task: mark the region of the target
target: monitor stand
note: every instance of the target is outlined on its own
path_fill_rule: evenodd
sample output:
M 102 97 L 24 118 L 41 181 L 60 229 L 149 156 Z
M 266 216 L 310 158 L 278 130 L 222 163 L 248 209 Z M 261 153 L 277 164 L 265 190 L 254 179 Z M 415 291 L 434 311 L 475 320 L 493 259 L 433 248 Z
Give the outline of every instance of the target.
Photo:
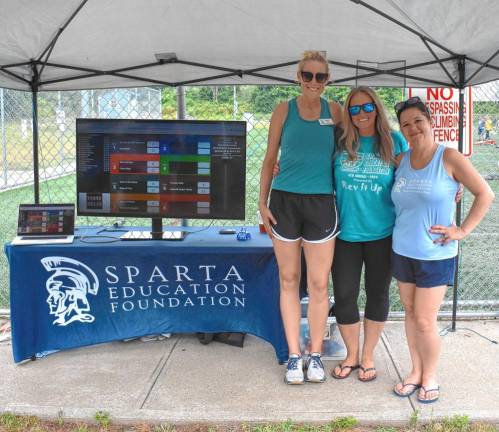
M 179 230 L 169 231 L 163 231 L 162 222 L 162 218 L 152 218 L 152 231 L 129 231 L 120 237 L 123 240 L 165 240 L 176 241 L 183 240 L 187 234 L 186 231 Z

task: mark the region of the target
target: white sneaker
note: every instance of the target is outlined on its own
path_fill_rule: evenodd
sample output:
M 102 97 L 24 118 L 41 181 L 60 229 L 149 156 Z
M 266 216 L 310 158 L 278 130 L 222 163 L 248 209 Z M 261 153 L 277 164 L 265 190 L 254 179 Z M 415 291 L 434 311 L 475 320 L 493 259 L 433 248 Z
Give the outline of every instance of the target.
M 320 353 L 311 353 L 306 363 L 306 369 L 305 380 L 308 382 L 321 383 L 325 381 L 325 374 L 324 367 L 322 362 Z
M 292 384 L 290 385 L 299 384 L 303 384 L 304 382 L 303 364 L 302 357 L 296 354 L 290 354 L 287 364 L 287 368 L 284 380 L 286 384 Z

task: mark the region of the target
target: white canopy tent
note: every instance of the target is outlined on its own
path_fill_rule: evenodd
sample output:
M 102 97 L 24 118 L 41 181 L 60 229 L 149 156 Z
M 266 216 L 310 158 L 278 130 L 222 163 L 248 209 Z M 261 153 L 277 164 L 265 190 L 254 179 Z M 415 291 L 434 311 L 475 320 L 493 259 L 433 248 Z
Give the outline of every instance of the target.
M 0 87 L 31 91 L 33 98 L 35 199 L 38 200 L 38 148 L 37 95 L 38 91 L 131 87 L 155 85 L 177 86 L 192 85 L 293 83 L 298 59 L 304 50 L 313 49 L 325 51 L 332 67 L 332 84 L 413 87 L 453 87 L 463 89 L 467 86 L 499 80 L 499 2 L 495 0 L 313 0 L 75 0 L 0 0 Z M 461 108 L 464 94 L 461 90 Z
M 156 84 L 173 86 L 195 84 L 260 84 L 292 83 L 295 76 L 295 63 L 305 49 L 325 50 L 332 65 L 333 84 L 355 85 L 356 76 L 363 75 L 362 83 L 370 85 L 426 87 L 431 86 L 463 87 L 499 79 L 499 2 L 492 0 L 365 0 L 107 0 L 0 0 L 0 87 L 24 90 L 63 90 L 128 87 Z
M 33 95 L 34 202 L 39 201 L 37 98 L 38 91 L 131 87 L 155 85 L 177 86 L 194 85 L 227 85 L 293 83 L 298 59 L 303 51 L 311 49 L 325 51 L 332 67 L 332 84 L 413 87 L 453 87 L 461 89 L 499 79 L 499 1 L 494 0 L 207 0 L 0 0 L 0 87 L 31 91 Z M 463 90 L 460 94 L 460 147 L 462 151 Z M 455 326 L 457 302 L 457 279 L 454 288 L 453 330 Z

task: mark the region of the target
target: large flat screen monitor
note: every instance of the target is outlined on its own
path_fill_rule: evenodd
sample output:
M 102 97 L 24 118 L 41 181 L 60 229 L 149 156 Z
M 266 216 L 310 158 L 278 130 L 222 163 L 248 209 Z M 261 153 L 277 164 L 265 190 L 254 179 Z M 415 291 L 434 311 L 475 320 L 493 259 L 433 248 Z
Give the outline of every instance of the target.
M 246 125 L 243 121 L 150 120 L 76 119 L 77 180 L 77 210 L 79 215 L 98 216 L 120 216 L 162 218 L 245 219 Z

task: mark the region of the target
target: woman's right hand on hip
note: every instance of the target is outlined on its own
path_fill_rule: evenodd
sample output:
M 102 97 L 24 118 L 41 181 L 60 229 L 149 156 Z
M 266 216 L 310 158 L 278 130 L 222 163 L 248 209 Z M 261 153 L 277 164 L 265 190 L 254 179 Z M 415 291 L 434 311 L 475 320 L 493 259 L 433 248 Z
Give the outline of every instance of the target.
M 272 226 L 276 224 L 277 222 L 269 208 L 265 205 L 260 205 L 259 208 L 260 212 L 263 222 L 264 225 L 268 235 L 272 238 Z

